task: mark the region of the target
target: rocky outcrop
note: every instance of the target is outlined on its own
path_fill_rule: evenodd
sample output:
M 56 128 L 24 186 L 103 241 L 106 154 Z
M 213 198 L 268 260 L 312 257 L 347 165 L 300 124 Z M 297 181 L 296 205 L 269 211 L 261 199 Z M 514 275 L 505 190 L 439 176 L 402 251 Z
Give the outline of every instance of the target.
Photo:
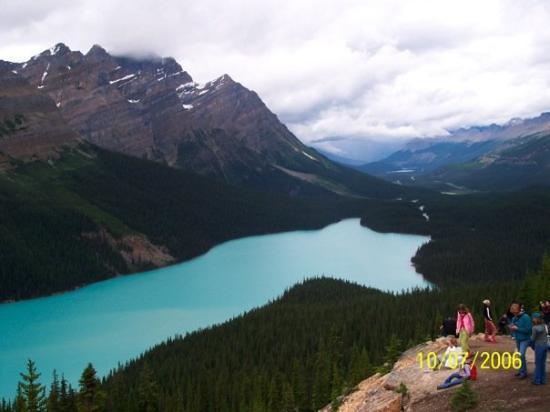
M 400 412 L 404 410 L 412 410 L 410 404 L 429 393 L 433 393 L 438 385 L 449 374 L 449 370 L 432 371 L 428 369 L 420 369 L 416 355 L 420 352 L 426 353 L 431 352 L 441 352 L 446 347 L 443 339 L 420 345 L 405 352 L 396 363 L 390 373 L 384 375 L 376 374 L 362 382 L 357 386 L 355 391 L 342 399 L 342 405 L 337 411 L 342 412 Z M 406 384 L 408 395 L 404 396 L 396 391 L 401 383 Z M 322 412 L 331 412 L 330 405 Z
M 136 233 L 125 235 L 119 238 L 114 238 L 105 228 L 97 232 L 87 232 L 82 234 L 83 238 L 99 241 L 110 245 L 124 260 L 130 270 L 138 270 L 148 266 L 157 267 L 161 267 L 175 262 L 175 258 L 169 254 L 168 249 L 163 246 L 158 246 L 150 242 L 145 235 Z
M 439 391 L 435 388 L 453 371 L 448 369 L 432 370 L 426 367 L 420 368 L 417 357 L 418 353 L 426 354 L 430 352 L 440 353 L 444 351 L 446 341 L 443 338 L 414 347 L 405 352 L 396 363 L 390 373 L 384 375 L 376 374 L 360 383 L 352 393 L 341 398 L 338 412 L 436 412 L 451 411 L 449 399 L 457 388 Z M 481 356 L 478 360 L 478 380 L 472 383 L 473 389 L 480 395 L 479 404 L 475 411 L 499 410 L 543 411 L 550 400 L 550 392 L 531 384 L 529 379 L 514 382 L 514 371 L 502 369 L 480 369 Z M 514 340 L 507 336 L 497 337 L 497 345 L 484 342 L 483 334 L 472 336 L 470 341 L 472 350 L 480 352 L 513 352 L 515 348 Z M 530 349 L 527 354 L 529 371 L 533 368 L 533 353 Z M 404 396 L 397 392 L 401 383 L 405 384 L 408 394 Z M 331 406 L 327 406 L 321 411 L 332 412 Z

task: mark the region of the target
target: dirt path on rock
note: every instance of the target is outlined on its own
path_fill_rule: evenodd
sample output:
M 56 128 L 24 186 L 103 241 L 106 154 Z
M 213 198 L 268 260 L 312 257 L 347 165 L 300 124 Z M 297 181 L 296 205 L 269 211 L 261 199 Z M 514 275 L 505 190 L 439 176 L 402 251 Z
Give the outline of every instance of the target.
M 480 369 L 478 364 L 478 379 L 471 382 L 473 390 L 479 395 L 479 404 L 473 411 L 509 411 L 536 412 L 550 411 L 550 384 L 545 386 L 536 386 L 531 383 L 532 375 L 534 371 L 534 362 L 533 351 L 528 349 L 527 355 L 529 375 L 527 379 L 521 380 L 514 376 L 514 370 L 492 370 Z M 457 389 L 457 387 L 446 390 L 438 391 L 415 402 L 410 405 L 412 411 L 427 412 L 438 412 L 451 411 L 450 404 L 450 397 Z M 515 351 L 515 343 L 509 336 L 498 337 L 497 344 L 487 343 L 480 339 L 472 339 L 472 350 L 486 352 L 496 352 Z M 547 364 L 547 370 L 550 370 L 550 365 Z
M 441 354 L 445 347 L 445 339 L 439 339 L 434 342 L 428 342 L 406 351 L 395 364 L 391 372 L 385 375 L 376 374 L 360 383 L 352 393 L 341 399 L 342 404 L 337 411 L 342 412 L 444 412 L 451 411 L 450 398 L 458 387 L 437 391 L 437 387 L 452 371 L 448 369 L 431 370 L 426 367 L 420 369 L 418 353 L 422 351 L 424 359 L 429 352 Z M 473 390 L 479 395 L 479 403 L 474 411 L 484 411 L 536 412 L 550 411 L 550 383 L 546 386 L 536 386 L 530 383 L 534 369 L 533 350 L 527 349 L 529 379 L 520 380 L 516 377 L 514 369 L 502 370 L 481 369 L 482 355 L 477 361 L 478 379 L 471 382 Z M 508 336 L 499 336 L 496 344 L 484 342 L 482 333 L 470 339 L 471 349 L 478 352 L 515 352 L 515 342 Z M 402 397 L 396 390 L 402 382 L 408 388 L 408 396 Z M 330 405 L 321 411 L 331 412 Z

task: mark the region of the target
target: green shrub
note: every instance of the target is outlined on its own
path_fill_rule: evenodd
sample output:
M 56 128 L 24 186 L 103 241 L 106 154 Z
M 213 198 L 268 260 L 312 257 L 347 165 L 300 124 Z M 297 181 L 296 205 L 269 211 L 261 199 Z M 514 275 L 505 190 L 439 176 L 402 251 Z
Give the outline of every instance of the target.
M 477 405 L 478 401 L 478 395 L 473 390 L 471 386 L 470 381 L 465 381 L 463 385 L 453 394 L 450 400 L 451 405 L 453 412 L 463 412 L 468 411 L 472 409 Z
M 402 395 L 402 396 L 406 396 L 409 392 L 408 388 L 405 383 L 401 382 L 396 390 L 396 392 Z

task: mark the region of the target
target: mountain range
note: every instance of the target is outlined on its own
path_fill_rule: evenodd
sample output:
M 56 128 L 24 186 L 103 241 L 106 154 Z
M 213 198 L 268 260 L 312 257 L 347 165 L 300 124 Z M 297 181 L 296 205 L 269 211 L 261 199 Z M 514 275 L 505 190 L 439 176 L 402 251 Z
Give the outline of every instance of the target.
M 299 141 L 266 106 L 257 94 L 235 81 L 227 74 L 204 84 L 199 84 L 172 58 L 137 58 L 111 55 L 97 44 L 84 54 L 79 51 L 72 51 L 65 45 L 60 43 L 21 64 L 5 63 L 13 74 L 24 79 L 39 92 L 50 97 L 69 127 L 86 141 L 105 149 L 159 162 L 171 167 L 204 175 L 232 184 L 289 194 L 341 193 L 379 197 L 384 191 L 396 193 L 395 189 L 378 180 L 344 168 Z
M 386 179 L 396 183 L 425 186 L 444 191 L 455 192 L 474 190 L 511 190 L 536 185 L 546 185 L 550 183 L 550 154 L 548 150 L 550 143 L 550 113 L 543 113 L 539 116 L 531 119 L 514 119 L 503 125 L 494 125 L 456 130 L 446 137 L 413 140 L 404 148 L 379 161 L 356 167 L 360 170 Z

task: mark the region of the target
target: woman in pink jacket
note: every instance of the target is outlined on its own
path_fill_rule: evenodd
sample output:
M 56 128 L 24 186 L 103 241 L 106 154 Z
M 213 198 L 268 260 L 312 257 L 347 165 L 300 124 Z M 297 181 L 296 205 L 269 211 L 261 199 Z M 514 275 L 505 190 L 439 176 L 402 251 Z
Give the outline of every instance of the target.
M 464 304 L 460 304 L 457 309 L 458 313 L 457 312 L 456 332 L 459 337 L 460 346 L 464 352 L 470 352 L 469 343 L 469 338 L 474 332 L 475 327 L 474 320 L 468 308 Z

